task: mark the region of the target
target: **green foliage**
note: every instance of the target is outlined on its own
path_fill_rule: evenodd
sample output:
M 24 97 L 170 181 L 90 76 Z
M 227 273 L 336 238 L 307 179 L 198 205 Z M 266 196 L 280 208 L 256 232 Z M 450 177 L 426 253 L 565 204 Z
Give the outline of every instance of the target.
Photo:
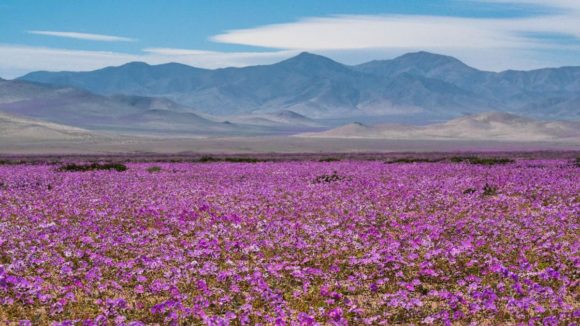
M 440 162 L 444 159 L 438 158 L 433 159 L 425 158 L 420 158 L 406 157 L 404 158 L 398 158 L 388 161 L 384 162 L 387 164 L 402 163 L 433 163 Z
M 60 167 L 58 170 L 60 172 L 83 172 L 99 170 L 114 170 L 120 172 L 126 171 L 127 167 L 123 164 L 119 163 L 93 163 L 88 165 L 84 164 L 69 163 Z
M 469 188 L 465 190 L 464 189 L 463 194 L 472 194 L 476 192 L 476 189 L 472 188 Z
M 515 162 L 514 160 L 507 158 L 491 158 L 493 157 L 486 158 L 482 158 L 474 156 L 472 157 L 456 157 L 458 156 L 448 159 L 452 162 L 456 163 L 460 163 L 464 162 L 466 163 L 480 165 L 485 165 L 489 166 L 494 165 L 501 165 Z
M 207 155 L 203 155 L 198 161 L 202 163 L 213 162 L 217 162 L 220 160 L 212 156 Z
M 162 170 L 161 167 L 157 166 L 153 166 L 148 168 L 147 167 L 147 171 L 150 173 L 156 173 L 161 171 Z
M 223 160 L 227 162 L 238 163 L 255 163 L 260 162 L 260 160 L 256 158 L 235 157 L 234 157 L 228 157 L 230 158 L 226 158 Z
M 495 196 L 497 193 L 497 187 L 490 185 L 487 183 L 486 183 L 483 189 L 483 196 Z
M 340 161 L 340 159 L 338 158 L 333 157 L 329 157 L 327 158 L 323 158 L 318 161 L 321 162 L 333 162 Z
M 211 156 L 203 156 L 197 161 L 203 163 L 216 162 L 220 162 L 241 163 L 253 163 L 262 162 L 263 160 L 258 159 L 258 158 L 246 157 L 234 157 L 218 158 Z

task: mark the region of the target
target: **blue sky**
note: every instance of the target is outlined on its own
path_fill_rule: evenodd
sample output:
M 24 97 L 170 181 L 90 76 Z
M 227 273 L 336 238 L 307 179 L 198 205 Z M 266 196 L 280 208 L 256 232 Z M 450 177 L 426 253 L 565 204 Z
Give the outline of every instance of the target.
M 0 77 L 11 78 L 33 70 L 87 70 L 139 60 L 154 64 L 173 61 L 209 68 L 277 62 L 304 50 L 322 54 L 342 62 L 352 64 L 374 59 L 387 59 L 409 51 L 424 50 L 453 55 L 478 68 L 492 70 L 536 68 L 546 66 L 580 65 L 580 0 L 551 0 L 547 6 L 540 0 L 330 0 L 221 0 L 217 1 L 153 0 L 1 0 L 0 5 Z

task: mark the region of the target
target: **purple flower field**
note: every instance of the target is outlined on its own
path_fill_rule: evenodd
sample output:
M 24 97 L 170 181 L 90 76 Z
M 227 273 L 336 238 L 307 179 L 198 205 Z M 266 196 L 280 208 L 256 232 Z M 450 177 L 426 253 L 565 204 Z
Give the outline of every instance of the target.
M 514 163 L 489 166 L 464 163 L 402 163 L 388 164 L 378 161 L 243 163 L 130 163 L 127 171 L 59 172 L 54 165 L 0 165 L 0 321 L 27 324 L 141 325 L 146 324 L 272 325 L 363 324 L 521 324 L 574 325 L 580 318 L 580 236 L 580 169 L 568 160 L 521 160 Z

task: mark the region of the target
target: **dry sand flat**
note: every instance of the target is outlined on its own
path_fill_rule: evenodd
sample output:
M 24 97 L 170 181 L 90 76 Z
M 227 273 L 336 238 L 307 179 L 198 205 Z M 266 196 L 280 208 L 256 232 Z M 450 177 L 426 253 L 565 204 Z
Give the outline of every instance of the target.
M 274 137 L 267 136 L 261 137 L 201 138 L 164 139 L 156 138 L 142 138 L 132 137 L 103 139 L 95 138 L 84 140 L 50 141 L 0 141 L 0 154 L 62 154 L 121 153 L 155 153 L 164 154 L 187 153 L 346 153 L 369 152 L 424 152 L 485 151 L 525 151 L 548 150 L 580 150 L 580 146 L 574 143 L 554 142 L 520 142 L 498 141 L 464 141 L 442 140 L 397 140 L 375 139 L 319 139 L 291 137 Z
M 510 115 L 493 113 L 459 118 L 445 123 L 418 127 L 414 126 L 390 125 L 369 126 L 354 124 L 322 132 L 303 134 L 296 136 L 212 137 L 163 135 L 153 136 L 147 135 L 131 136 L 97 133 L 78 128 L 26 118 L 22 118 L 0 113 L 0 154 L 65 154 L 118 153 L 318 153 L 394 152 L 503 151 L 564 150 L 580 150 L 580 127 L 578 122 L 541 122 Z

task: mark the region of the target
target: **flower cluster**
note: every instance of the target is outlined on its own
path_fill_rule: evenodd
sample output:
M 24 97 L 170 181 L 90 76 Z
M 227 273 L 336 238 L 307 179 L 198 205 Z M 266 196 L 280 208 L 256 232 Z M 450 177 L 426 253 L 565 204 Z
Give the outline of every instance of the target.
M 580 170 L 564 161 L 520 161 L 500 166 L 485 166 L 462 163 L 305 162 L 259 163 L 158 164 L 160 172 L 150 173 L 151 164 L 128 164 L 128 171 L 61 172 L 49 165 L 0 166 L 0 321 L 27 324 L 116 324 L 120 325 L 167 324 L 253 325 L 382 324 L 410 323 L 419 324 L 542 323 L 552 325 L 571 323 L 580 318 L 579 282 Z M 320 175 L 338 175 L 330 182 L 315 182 Z M 492 185 L 494 193 L 484 193 Z

